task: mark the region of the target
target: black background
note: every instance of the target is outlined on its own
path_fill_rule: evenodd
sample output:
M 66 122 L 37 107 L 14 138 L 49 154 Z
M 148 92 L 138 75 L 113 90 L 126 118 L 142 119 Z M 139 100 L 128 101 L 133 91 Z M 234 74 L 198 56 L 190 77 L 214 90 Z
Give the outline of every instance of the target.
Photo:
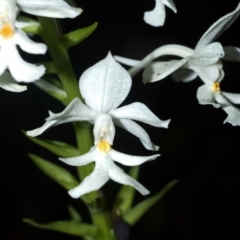
M 229 124 L 222 124 L 227 115 L 220 109 L 199 105 L 196 98 L 196 89 L 203 84 L 200 79 L 184 84 L 175 82 L 169 77 L 159 82 L 143 85 L 140 74 L 133 79 L 133 84 L 130 94 L 123 104 L 139 101 L 145 103 L 161 120 L 172 119 L 168 130 L 143 125 L 155 143 L 160 145 L 161 158 L 142 166 L 139 181 L 150 190 L 152 194 L 156 193 L 169 181 L 176 178 L 181 181 L 162 201 L 157 204 L 132 228 L 130 239 L 195 240 L 238 239 L 239 235 L 240 166 L 239 159 L 240 137 L 240 127 L 234 127 Z M 36 239 L 62 239 L 78 239 L 72 236 L 37 229 L 21 222 L 23 218 L 29 217 L 43 223 L 69 218 L 66 205 L 71 204 L 78 209 L 88 222 L 89 216 L 83 204 L 70 198 L 65 190 L 43 174 L 36 167 L 27 156 L 28 152 L 36 153 L 58 164 L 57 157 L 40 148 L 25 138 L 20 129 L 30 130 L 43 125 L 48 110 L 55 112 L 62 112 L 63 106 L 32 85 L 28 85 L 28 91 L 21 93 L 12 93 L 0 89 L 0 118 L 1 126 L 0 142 L 1 146 L 0 169 L 0 187 L 1 239 Z M 142 21 L 144 11 L 154 8 L 154 0 L 80 0 L 76 2 L 84 9 L 84 13 L 74 20 L 62 20 L 63 28 L 65 32 L 90 25 L 96 21 L 100 24 L 96 31 L 80 45 L 71 49 L 70 54 L 76 74 L 79 77 L 83 71 L 105 57 L 110 49 L 113 54 L 136 59 L 141 59 L 151 51 L 164 44 L 175 43 L 194 48 L 197 42 L 210 25 L 225 14 L 235 10 L 238 0 L 213 0 L 205 1 L 175 0 L 178 11 L 177 15 L 167 8 L 165 27 L 153 28 Z M 114 148 L 127 154 L 144 155 L 150 154 L 134 136 L 117 128 Z M 226 75 L 221 85 L 222 90 L 240 93 L 240 82 L 239 63 L 224 62 L 224 70 Z M 56 139 L 75 144 L 73 131 L 69 123 L 54 128 L 43 134 L 44 138 Z M 225 46 L 240 46 L 239 19 L 237 20 L 218 40 Z M 103 189 L 111 206 L 119 185 L 110 180 Z M 30 56 L 31 61 L 41 61 L 45 58 Z M 136 193 L 136 203 L 145 198 Z M 76 170 L 59 163 L 75 174 Z

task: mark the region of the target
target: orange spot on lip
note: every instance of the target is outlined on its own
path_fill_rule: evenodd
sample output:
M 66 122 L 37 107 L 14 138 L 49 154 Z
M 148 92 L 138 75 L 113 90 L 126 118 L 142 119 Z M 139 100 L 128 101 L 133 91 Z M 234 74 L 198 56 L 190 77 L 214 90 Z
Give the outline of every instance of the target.
M 10 25 L 9 24 L 5 24 L 0 30 L 0 34 L 2 37 L 7 39 L 12 37 L 14 35 L 14 31 Z
M 212 89 L 215 93 L 216 92 L 220 91 L 220 83 L 219 82 L 215 82 L 214 84 L 213 82 Z
M 107 153 L 108 152 L 111 150 L 111 147 L 109 143 L 103 140 L 101 140 L 98 144 L 97 146 L 100 151 L 103 152 Z

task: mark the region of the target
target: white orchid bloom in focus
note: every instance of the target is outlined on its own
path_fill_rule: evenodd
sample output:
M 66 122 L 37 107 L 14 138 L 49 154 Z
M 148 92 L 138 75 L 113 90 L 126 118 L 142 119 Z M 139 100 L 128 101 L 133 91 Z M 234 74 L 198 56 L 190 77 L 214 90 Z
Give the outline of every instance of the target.
M 197 98 L 200 104 L 204 105 L 209 104 L 210 104 L 216 108 L 217 108 L 221 107 L 228 115 L 228 116 L 224 121 L 224 123 L 228 122 L 234 126 L 240 126 L 240 109 L 239 109 L 235 106 L 232 104 L 240 104 L 240 94 L 232 93 L 228 93 L 220 90 L 220 83 L 224 77 L 224 73 L 221 69 L 222 65 L 219 65 L 220 77 L 215 81 L 210 80 L 206 81 L 204 85 L 200 86 L 197 91 Z
M 137 120 L 156 127 L 162 127 L 167 128 L 170 120 L 162 121 L 149 110 L 144 104 L 137 102 L 118 108 L 117 107 L 122 103 L 129 93 L 132 83 L 131 77 L 127 71 L 108 54 L 108 56 L 85 71 L 80 78 L 79 83 L 80 90 L 85 103 L 85 105 L 80 99 L 76 98 L 67 106 L 63 112 L 56 114 L 50 112 L 50 116 L 46 119 L 46 123 L 41 127 L 31 131 L 28 131 L 27 134 L 33 137 L 39 135 L 49 128 L 53 126 L 67 122 L 78 121 L 88 121 L 94 124 L 93 132 L 94 136 L 94 144 L 97 145 L 102 138 L 111 145 L 112 145 L 115 134 L 115 129 L 114 125 L 118 126 L 128 131 L 140 139 L 145 147 L 150 150 L 158 150 L 158 147 L 153 144 L 145 130 L 139 125 L 131 120 Z
M 127 166 L 136 166 L 148 161 L 156 159 L 160 155 L 158 154 L 154 155 L 145 157 L 146 156 L 133 156 L 124 154 L 113 150 L 109 144 L 103 140 L 100 140 L 98 145 L 93 147 L 89 152 L 78 157 L 66 158 L 59 158 L 60 160 L 69 165 L 74 166 L 83 166 L 91 162 L 95 162 L 95 167 L 92 173 L 83 180 L 80 185 L 73 189 L 68 192 L 72 198 L 78 198 L 83 195 L 92 191 L 100 189 L 109 179 L 111 179 L 121 184 L 133 186 L 137 190 L 143 195 L 149 194 L 149 191 L 137 181 L 126 174 L 122 169 L 117 166 L 114 162 L 115 161 Z
M 149 24 L 155 27 L 163 26 L 165 21 L 166 14 L 164 5 L 168 6 L 170 8 L 176 13 L 177 11 L 175 4 L 173 1 L 174 0 L 155 0 L 155 7 L 152 11 L 148 11 L 144 13 L 144 21 Z
M 185 82 L 193 80 L 198 76 L 204 81 L 211 79 L 217 80 L 220 76 L 218 68 L 218 63 L 219 59 L 224 57 L 224 50 L 221 44 L 217 42 L 210 43 L 218 37 L 236 20 L 240 13 L 240 3 L 233 12 L 227 14 L 215 22 L 204 34 L 199 41 L 194 49 L 179 45 L 173 44 L 163 46 L 155 50 L 146 56 L 142 61 L 138 61 L 116 56 L 115 57 L 116 60 L 122 63 L 134 67 L 129 70 L 129 72 L 133 78 L 142 68 L 146 68 L 143 74 L 143 82 L 153 82 L 161 80 L 171 74 L 176 81 L 181 81 Z M 173 60 L 166 62 L 156 62 L 152 63 L 153 60 L 163 55 L 174 55 L 183 58 L 180 60 Z M 233 47 L 232 50 L 228 49 L 229 55 L 236 53 Z M 230 55 L 229 60 L 233 58 Z
M 8 68 L 14 79 L 19 82 L 31 82 L 39 79 L 45 72 L 45 66 L 38 66 L 25 62 L 21 57 L 17 49 L 17 45 L 25 52 L 33 54 L 43 54 L 46 52 L 47 48 L 45 44 L 33 42 L 21 29 L 21 28 L 37 23 L 28 23 L 18 22 L 16 19 L 19 10 L 32 14 L 40 16 L 63 18 L 68 17 L 73 18 L 80 14 L 82 10 L 77 8 L 71 7 L 63 0 L 0 0 L 0 76 Z

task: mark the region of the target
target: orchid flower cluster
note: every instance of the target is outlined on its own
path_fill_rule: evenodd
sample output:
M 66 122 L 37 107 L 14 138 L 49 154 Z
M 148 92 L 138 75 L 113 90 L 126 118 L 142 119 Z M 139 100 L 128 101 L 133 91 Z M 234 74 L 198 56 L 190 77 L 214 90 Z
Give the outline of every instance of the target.
M 77 166 L 85 165 L 95 160 L 95 169 L 79 186 L 68 192 L 73 198 L 77 198 L 88 192 L 98 189 L 104 185 L 109 178 L 117 182 L 135 187 L 138 191 L 144 195 L 150 192 L 136 181 L 127 175 L 118 167 L 114 164 L 113 160 L 128 166 L 135 166 L 147 161 L 156 159 L 159 155 L 158 154 L 147 157 L 140 157 L 127 155 L 117 152 L 111 148 L 115 135 L 115 125 L 120 127 L 128 131 L 140 139 L 144 146 L 150 150 L 158 150 L 158 147 L 152 143 L 146 131 L 139 125 L 131 120 L 137 120 L 151 125 L 157 127 L 162 127 L 167 128 L 170 120 L 162 121 L 156 116 L 143 104 L 138 102 L 117 108 L 127 96 L 130 90 L 132 82 L 129 73 L 115 61 L 109 52 L 107 57 L 85 71 L 80 78 L 79 83 L 79 87 L 86 105 L 78 98 L 75 98 L 66 108 L 63 112 L 56 114 L 50 112 L 50 116 L 46 119 L 46 123 L 41 127 L 27 132 L 28 135 L 34 137 L 39 135 L 49 128 L 63 123 L 75 121 L 87 121 L 94 124 L 93 129 L 94 141 L 94 145 L 89 152 L 80 156 L 66 159 L 59 158 L 60 160 L 70 165 Z
M 204 83 L 197 89 L 197 99 L 201 105 L 210 104 L 216 108 L 221 107 L 228 115 L 225 121 L 235 126 L 240 126 L 240 109 L 234 105 L 240 104 L 240 94 L 221 91 L 220 84 L 224 77 L 223 64 L 221 60 L 232 61 L 240 61 L 240 49 L 232 46 L 224 47 L 220 43 L 215 41 L 237 18 L 240 13 L 240 4 L 232 11 L 215 22 L 203 35 L 194 49 L 175 44 L 169 44 L 158 48 L 139 61 L 118 56 L 114 56 L 109 52 L 106 57 L 84 71 L 78 82 L 68 56 L 68 49 L 78 44 L 92 33 L 96 29 L 97 24 L 68 33 L 64 35 L 58 31 L 58 22 L 52 18 L 75 18 L 81 14 L 83 9 L 71 6 L 63 0 L 0 0 L 0 87 L 8 91 L 23 92 L 28 88 L 18 82 L 33 83 L 41 89 L 61 102 L 65 107 L 61 113 L 50 112 L 43 125 L 33 130 L 26 131 L 26 135 L 29 139 L 56 154 L 60 161 L 68 165 L 78 167 L 80 182 L 67 170 L 31 153 L 30 157 L 42 171 L 68 190 L 69 195 L 73 198 L 79 198 L 88 206 L 94 225 L 83 223 L 77 218 L 69 221 L 47 225 L 41 225 L 30 219 L 24 221 L 30 224 L 45 229 L 54 230 L 83 237 L 84 239 L 113 240 L 117 239 L 113 232 L 113 226 L 109 212 L 106 213 L 104 196 L 100 190 L 108 180 L 112 180 L 123 185 L 118 194 L 118 203 L 115 212 L 129 224 L 133 224 L 154 204 L 178 182 L 174 180 L 156 195 L 144 201 L 142 205 L 137 206 L 138 215 L 132 206 L 134 191 L 138 191 L 144 196 L 151 192 L 137 181 L 138 168 L 132 168 L 127 175 L 116 163 L 136 167 L 146 162 L 157 159 L 161 154 L 157 153 L 147 156 L 135 156 L 122 153 L 112 148 L 120 127 L 139 139 L 145 149 L 156 152 L 160 147 L 153 143 L 148 134 L 136 121 L 159 128 L 168 128 L 170 120 L 160 120 L 144 103 L 136 102 L 121 106 L 127 97 L 132 86 L 132 78 L 143 69 L 143 83 L 160 81 L 170 75 L 177 82 L 189 82 L 199 77 Z M 44 140 L 35 138 L 53 127 L 69 122 L 73 123 L 77 144 L 77 148 L 68 144 L 57 141 Z M 165 20 L 165 5 L 177 13 L 175 3 L 171 0 L 155 0 L 155 8 L 151 11 L 145 12 L 144 19 L 146 23 L 156 27 L 163 25 Z M 44 54 L 48 51 L 52 58 L 51 62 L 32 63 L 26 62 L 19 53 L 18 47 L 25 52 L 32 54 Z M 165 55 L 173 55 L 181 58 L 168 61 L 160 61 L 154 62 L 154 60 Z M 39 19 L 18 18 L 21 12 L 36 16 Z M 29 39 L 36 33 L 43 39 L 44 43 L 39 43 Z M 133 67 L 127 71 L 120 63 Z M 44 76 L 50 73 L 58 76 L 54 77 Z M 97 204 L 98 199 L 102 204 Z
M 240 94 L 232 93 L 221 91 L 220 84 L 224 77 L 223 65 L 221 59 L 228 61 L 239 61 L 240 57 L 240 49 L 232 46 L 224 47 L 218 42 L 212 42 L 216 39 L 237 19 L 240 13 L 240 4 L 238 4 L 237 8 L 224 16 L 211 25 L 201 38 L 194 49 L 189 48 L 181 45 L 172 44 L 159 47 L 149 54 L 141 61 L 134 60 L 118 56 L 115 56 L 115 59 L 122 63 L 133 67 L 129 71 L 132 77 L 136 75 L 142 69 L 144 69 L 142 77 L 144 83 L 154 82 L 159 81 L 165 78 L 169 75 L 177 82 L 184 82 L 184 83 L 192 81 L 198 77 L 203 81 L 204 85 L 200 86 L 197 91 L 197 99 L 201 105 L 210 104 L 216 108 L 221 107 L 228 115 L 224 122 L 228 122 L 234 126 L 240 126 L 240 109 L 233 104 L 240 104 Z M 154 58 L 155 59 L 167 55 L 172 55 L 183 58 L 179 60 L 172 60 L 165 62 L 161 61 L 153 62 Z

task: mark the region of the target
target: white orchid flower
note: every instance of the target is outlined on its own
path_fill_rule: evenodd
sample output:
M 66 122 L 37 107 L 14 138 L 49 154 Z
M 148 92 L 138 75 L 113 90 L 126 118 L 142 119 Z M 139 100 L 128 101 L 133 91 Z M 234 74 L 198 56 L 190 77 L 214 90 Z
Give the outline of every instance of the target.
M 149 24 L 155 27 L 163 26 L 165 21 L 166 14 L 165 9 L 165 5 L 169 7 L 171 9 L 176 13 L 177 11 L 175 4 L 173 1 L 174 0 L 155 0 L 155 7 L 152 11 L 148 11 L 144 13 L 144 21 Z
M 44 74 L 45 70 L 45 66 L 36 66 L 33 64 L 28 63 L 23 60 L 17 50 L 17 45 L 19 45 L 21 49 L 29 53 L 38 54 L 42 54 L 46 52 L 46 48 L 45 44 L 32 42 L 28 37 L 21 29 L 16 27 L 16 18 L 18 11 L 18 9 L 15 4 L 15 1 L 11 0 L 0 0 L 0 76 L 8 68 L 11 74 L 17 82 L 18 81 L 30 82 L 36 80 Z
M 19 10 L 32 14 L 40 16 L 64 18 L 67 17 L 73 18 L 80 14 L 82 10 L 77 8 L 71 7 L 63 0 L 0 0 L 0 76 L 8 68 L 15 80 L 19 82 L 31 82 L 39 79 L 45 72 L 45 66 L 38 66 L 25 62 L 21 57 L 17 49 L 17 44 L 24 52 L 35 54 L 44 54 L 47 49 L 46 45 L 41 43 L 36 43 L 29 39 L 28 37 L 21 29 L 21 28 L 37 23 L 24 23 L 16 21 L 16 18 Z
M 142 68 L 146 68 L 143 74 L 143 82 L 153 82 L 161 80 L 171 74 L 176 81 L 190 81 L 194 79 L 198 76 L 204 81 L 210 78 L 218 79 L 220 75 L 217 64 L 219 59 L 224 57 L 224 50 L 221 44 L 217 42 L 210 43 L 213 41 L 223 33 L 236 19 L 240 13 L 240 3 L 235 10 L 216 21 L 204 34 L 199 41 L 194 49 L 179 45 L 173 44 L 163 46 L 155 50 L 145 57 L 142 61 L 138 61 L 116 56 L 115 57 L 116 60 L 124 64 L 134 67 L 129 70 L 130 76 L 135 76 Z M 166 62 L 158 62 L 152 63 L 153 60 L 164 55 L 174 55 L 183 58 L 180 60 L 173 60 Z M 229 52 L 230 58 L 234 50 L 233 48 Z
M 217 108 L 221 107 L 228 115 L 228 116 L 224 121 L 224 123 L 228 122 L 234 126 L 240 126 L 240 109 L 239 109 L 235 106 L 232 104 L 240 104 L 240 94 L 232 93 L 228 93 L 220 90 L 220 83 L 224 77 L 224 73 L 221 68 L 222 68 L 222 65 L 217 65 L 219 66 L 220 78 L 214 81 L 211 79 L 204 82 L 205 84 L 199 87 L 197 91 L 197 98 L 200 104 L 204 105 L 209 104 L 210 104 L 216 108 Z
M 118 108 L 117 107 L 122 103 L 129 93 L 132 83 L 131 77 L 127 71 L 108 54 L 106 58 L 89 68 L 84 72 L 80 78 L 79 84 L 81 93 L 86 105 L 81 100 L 76 98 L 67 106 L 63 112 L 56 114 L 50 112 L 50 116 L 46 119 L 46 123 L 41 127 L 27 132 L 28 135 L 33 136 L 39 135 L 49 128 L 66 122 L 79 121 L 88 121 L 95 124 L 93 130 L 95 145 L 103 138 L 107 142 L 112 145 L 115 134 L 115 129 L 114 125 L 118 126 L 128 131 L 140 139 L 145 147 L 150 150 L 158 150 L 158 147 L 153 144 L 145 130 L 139 125 L 131 120 L 137 120 L 156 127 L 162 127 L 167 128 L 170 120 L 162 121 L 149 110 L 144 104 L 137 102 Z
M 158 154 L 150 156 L 133 156 L 124 154 L 111 149 L 111 146 L 106 141 L 102 140 L 87 153 L 77 157 L 67 158 L 58 158 L 69 165 L 74 166 L 83 166 L 91 162 L 95 162 L 95 167 L 92 173 L 83 180 L 80 185 L 73 189 L 68 192 L 72 198 L 78 198 L 83 195 L 92 191 L 100 189 L 109 179 L 111 179 L 121 184 L 133 186 L 137 190 L 143 195 L 149 194 L 149 191 L 137 181 L 126 174 L 122 169 L 117 166 L 114 162 L 115 161 L 124 165 L 129 166 L 134 166 L 139 165 L 147 161 L 155 160 L 160 155 Z

